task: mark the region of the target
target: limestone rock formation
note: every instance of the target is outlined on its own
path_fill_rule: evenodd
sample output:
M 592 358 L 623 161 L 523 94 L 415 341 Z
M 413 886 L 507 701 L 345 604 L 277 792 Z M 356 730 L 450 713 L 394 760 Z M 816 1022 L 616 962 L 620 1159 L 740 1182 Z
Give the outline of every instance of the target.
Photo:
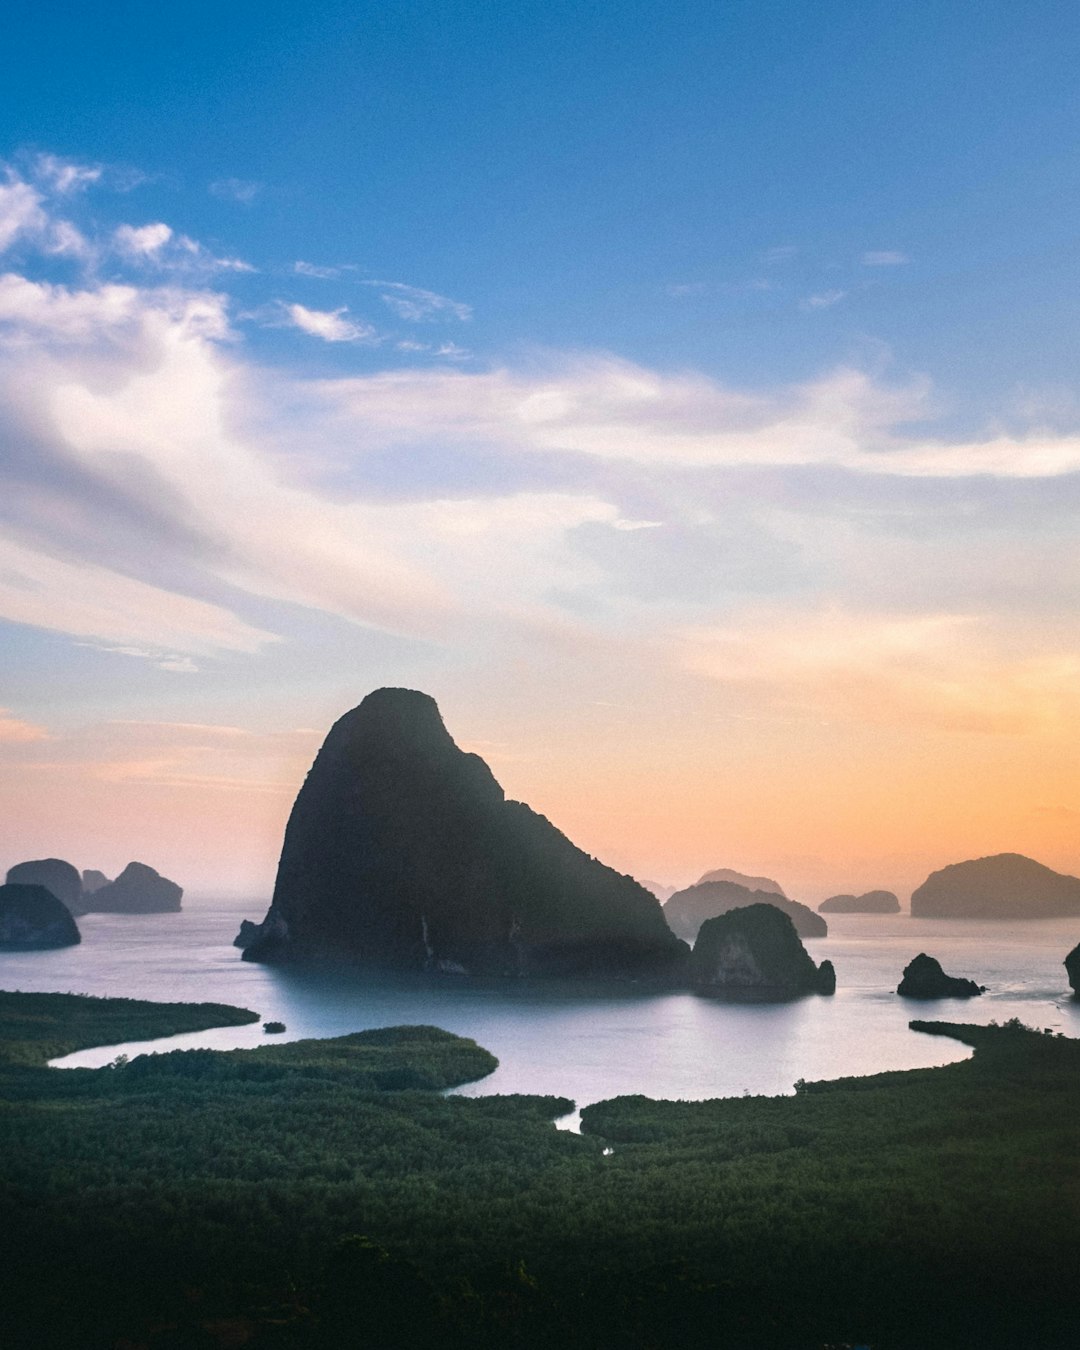
M 237 936 L 233 941 L 233 945 L 243 950 L 251 946 L 259 939 L 261 932 L 261 925 L 248 920 L 242 920 Z
M 1080 943 L 1066 955 L 1064 963 L 1070 985 L 1076 995 L 1080 998 Z
M 92 869 L 88 870 L 84 869 L 81 875 L 83 891 L 86 896 L 91 895 L 109 883 L 109 878 L 101 871 Z
M 897 992 L 901 996 L 919 999 L 935 999 L 949 997 L 973 997 L 985 992 L 985 988 L 968 979 L 945 975 L 938 960 L 920 952 L 905 968 Z
M 818 912 L 825 913 L 893 914 L 901 911 L 899 899 L 894 893 L 886 890 L 873 890 L 860 895 L 840 894 L 828 898 L 818 906 Z
M 708 871 L 699 878 L 698 885 L 713 882 L 730 882 L 744 887 L 752 891 L 757 890 L 785 897 L 785 893 L 778 883 L 767 877 L 747 875 L 730 868 L 721 868 Z
M 65 905 L 52 891 L 41 885 L 10 882 L 0 887 L 0 950 L 11 951 L 41 950 L 79 944 L 81 938 L 76 922 Z
M 1029 919 L 1080 915 L 1080 879 L 1057 872 L 1023 855 L 1006 853 L 949 865 L 933 873 L 911 896 L 911 915 L 917 917 L 992 919 L 998 918 Z
M 827 922 L 807 906 L 780 895 L 762 890 L 751 890 L 734 882 L 721 881 L 700 882 L 672 895 L 664 906 L 664 914 L 673 931 L 682 938 L 693 943 L 703 922 L 735 908 L 762 903 L 774 905 L 790 917 L 801 938 L 827 936 Z
M 82 899 L 82 882 L 79 872 L 71 863 L 55 858 L 49 858 L 23 862 L 15 865 L 7 872 L 6 881 L 12 884 L 43 886 L 55 896 L 73 914 L 81 913 Z
M 380 688 L 332 727 L 298 796 L 286 830 L 272 904 L 255 937 L 247 928 L 239 935 L 247 961 L 334 958 L 381 968 L 454 973 L 615 975 L 675 978 L 687 959 L 686 947 L 667 928 L 659 902 L 645 888 L 580 851 L 547 820 L 524 804 L 508 800 L 483 760 L 458 748 L 446 730 L 434 700 L 421 692 Z
M 651 893 L 663 904 L 679 888 L 650 880 L 642 879 L 640 883 L 643 887 Z
M 706 920 L 702 925 L 691 955 L 690 972 L 692 985 L 700 992 L 755 995 L 780 998 L 815 992 L 831 994 L 835 989 L 835 973 L 831 963 L 825 960 L 819 969 L 806 951 L 789 916 L 773 903 L 754 903 Z
M 154 869 L 142 863 L 133 861 L 127 865 L 116 879 L 95 891 L 84 903 L 87 911 L 137 914 L 180 911 L 183 890 L 178 884 L 162 876 Z

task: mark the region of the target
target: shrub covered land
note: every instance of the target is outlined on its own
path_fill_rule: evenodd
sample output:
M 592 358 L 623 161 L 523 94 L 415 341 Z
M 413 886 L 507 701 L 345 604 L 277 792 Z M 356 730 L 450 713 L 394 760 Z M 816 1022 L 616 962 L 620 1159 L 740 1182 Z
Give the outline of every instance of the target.
M 228 1053 L 182 1052 L 97 1070 L 49 1070 L 33 1063 L 25 1045 L 85 1038 L 93 1010 L 67 1003 L 35 1031 L 25 996 L 5 995 L 2 1029 L 24 1048 L 0 1067 L 0 1241 L 6 1291 L 0 1311 L 0 1344 L 15 1347 L 335 1347 L 785 1347 L 1065 1347 L 1080 1343 L 1074 1288 L 1080 1250 L 1080 1043 L 1019 1028 L 921 1026 L 972 1044 L 974 1058 L 945 1068 L 801 1085 L 795 1096 L 684 1103 L 622 1097 L 584 1110 L 582 1137 L 553 1129 L 569 1102 L 543 1097 L 446 1098 L 431 1090 L 488 1073 L 495 1061 L 472 1043 L 431 1028 L 405 1028 Z M 123 1015 L 96 999 L 110 1042 Z M 123 1001 L 130 1018 L 153 1018 L 153 1006 Z M 81 1030 L 64 1028 L 64 1007 Z

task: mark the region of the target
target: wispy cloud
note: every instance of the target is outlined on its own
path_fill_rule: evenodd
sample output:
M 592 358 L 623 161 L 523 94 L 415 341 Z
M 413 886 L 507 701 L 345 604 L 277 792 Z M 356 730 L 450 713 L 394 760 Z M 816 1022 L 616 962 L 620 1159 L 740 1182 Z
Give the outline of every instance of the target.
M 208 191 L 214 196 L 220 199 L 232 201 L 245 205 L 249 204 L 262 192 L 263 186 L 260 182 L 232 177 L 228 177 L 211 182 L 208 186 Z
M 371 280 L 363 283 L 379 290 L 384 303 L 401 318 L 411 322 L 421 322 L 439 319 L 471 320 L 473 311 L 471 306 L 433 292 L 399 282 Z
M 762 258 L 766 265 L 777 265 L 790 261 L 800 253 L 800 247 L 793 245 L 782 245 L 770 248 L 763 253 Z
M 27 744 L 47 740 L 48 734 L 45 728 L 25 721 L 13 715 L 10 709 L 0 708 L 0 744 Z
M 298 260 L 293 263 L 292 272 L 297 275 L 313 279 L 327 280 L 339 278 L 343 270 L 339 267 L 319 266 L 302 260 Z
M 163 222 L 153 222 L 139 227 L 123 224 L 117 227 L 113 234 L 113 242 L 116 249 L 129 259 L 166 270 L 181 272 L 211 274 L 218 272 L 251 273 L 256 270 L 252 264 L 238 258 L 216 256 L 197 241 L 184 234 L 176 234 L 171 227 Z
M 904 252 L 896 250 L 871 250 L 864 252 L 861 256 L 861 261 L 864 266 L 871 267 L 892 267 L 907 264 L 910 260 L 909 256 Z
M 51 154 L 39 154 L 34 161 L 35 178 L 50 190 L 62 196 L 82 190 L 101 181 L 105 168 L 99 164 L 83 164 Z
M 846 291 L 839 289 L 831 289 L 826 291 L 809 295 L 801 301 L 801 308 L 808 310 L 816 310 L 830 308 L 842 301 L 847 295 Z
M 358 342 L 370 345 L 378 343 L 379 335 L 372 325 L 349 318 L 347 308 L 343 306 L 331 311 L 324 311 L 311 309 L 298 303 L 290 303 L 285 308 L 289 319 L 294 326 L 311 336 L 317 337 L 329 343 Z

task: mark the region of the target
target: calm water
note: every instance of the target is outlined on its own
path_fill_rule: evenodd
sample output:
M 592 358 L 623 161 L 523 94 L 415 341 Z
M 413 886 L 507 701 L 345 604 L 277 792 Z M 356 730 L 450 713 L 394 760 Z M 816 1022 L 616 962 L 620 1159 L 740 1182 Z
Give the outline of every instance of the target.
M 589 992 L 537 983 L 493 986 L 451 982 L 437 987 L 418 980 L 376 983 L 361 977 L 322 979 L 245 963 L 231 943 L 242 917 L 260 918 L 265 906 L 193 902 L 183 913 L 152 916 L 88 915 L 81 919 L 82 945 L 53 952 L 0 954 L 0 988 L 116 995 L 171 1001 L 214 1001 L 240 1005 L 287 1024 L 285 1039 L 323 1037 L 387 1025 L 426 1022 L 473 1038 L 500 1058 L 500 1069 L 467 1093 L 520 1092 L 562 1094 L 582 1105 L 625 1092 L 684 1099 L 791 1092 L 794 1082 L 941 1064 L 967 1057 L 959 1043 L 911 1032 L 906 1023 L 914 1017 L 985 1022 L 1017 1016 L 1027 1023 L 1080 1036 L 1080 1003 L 1072 1002 L 1062 960 L 1080 938 L 1080 919 L 1019 924 L 921 920 L 900 916 L 829 916 L 830 936 L 806 944 L 816 961 L 829 957 L 837 969 L 838 993 L 777 1005 L 731 1005 L 682 993 Z M 974 978 L 990 988 L 982 998 L 916 1004 L 894 993 L 904 964 L 923 949 L 938 958 L 948 973 Z M 258 1024 L 83 1051 L 61 1062 L 92 1067 L 151 1048 L 255 1046 L 267 1039 Z

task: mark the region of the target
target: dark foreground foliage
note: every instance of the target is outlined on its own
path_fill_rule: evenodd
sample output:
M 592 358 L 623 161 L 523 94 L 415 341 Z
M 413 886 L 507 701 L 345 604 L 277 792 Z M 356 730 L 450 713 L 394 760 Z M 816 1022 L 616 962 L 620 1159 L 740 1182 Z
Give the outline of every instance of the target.
M 554 1130 L 551 1120 L 571 1105 L 549 1097 L 456 1098 L 398 1086 L 394 1074 L 422 1072 L 443 1083 L 485 1073 L 485 1051 L 434 1029 L 410 1028 L 226 1054 L 176 1053 L 111 1069 L 72 1072 L 15 1066 L 0 1069 L 0 1251 L 6 1291 L 0 1311 L 0 1345 L 161 1350 L 235 1346 L 320 1350 L 355 1347 L 488 1347 L 737 1348 L 920 1350 L 971 1347 L 1074 1347 L 1080 1340 L 1074 1293 L 1080 1246 L 1080 1043 L 1020 1029 L 928 1025 L 923 1029 L 957 1036 L 975 1048 L 974 1059 L 947 1068 L 803 1085 L 794 1097 L 683 1103 L 625 1097 L 586 1108 L 582 1137 Z

